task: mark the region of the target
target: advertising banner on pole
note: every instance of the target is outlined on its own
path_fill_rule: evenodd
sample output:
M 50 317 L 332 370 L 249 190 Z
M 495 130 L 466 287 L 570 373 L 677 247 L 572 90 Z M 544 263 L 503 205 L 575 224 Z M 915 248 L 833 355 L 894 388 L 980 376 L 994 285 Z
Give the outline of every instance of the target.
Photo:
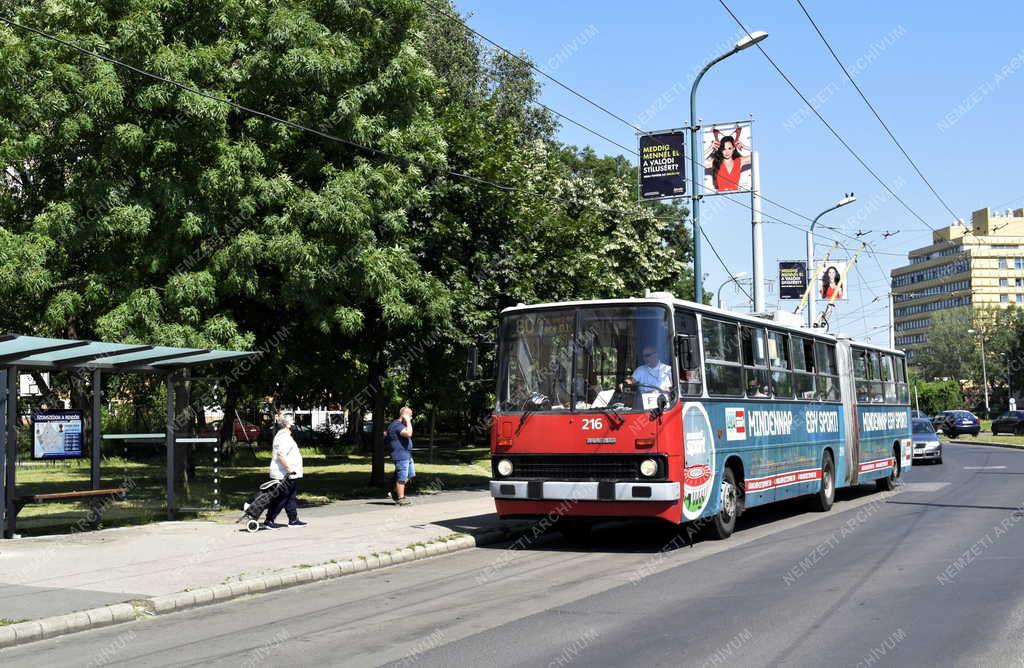
M 640 166 L 639 171 L 639 187 L 640 199 L 644 200 L 668 198 L 686 195 L 684 136 L 683 130 L 667 130 L 639 135 Z
M 802 299 L 807 286 L 807 266 L 805 261 L 779 261 L 779 295 L 780 299 Z
M 83 456 L 83 425 L 82 411 L 74 410 L 45 410 L 32 413 L 33 431 L 33 456 L 37 459 L 79 458 Z
M 752 141 L 751 134 L 752 124 L 750 120 L 709 125 L 702 127 L 704 176 L 704 194 L 709 195 L 748 192 L 752 189 L 751 163 Z
M 818 297 L 825 300 L 834 301 L 847 299 L 850 288 L 847 271 L 851 263 L 847 260 L 831 259 L 825 265 L 824 271 L 816 278 L 817 284 L 815 288 Z

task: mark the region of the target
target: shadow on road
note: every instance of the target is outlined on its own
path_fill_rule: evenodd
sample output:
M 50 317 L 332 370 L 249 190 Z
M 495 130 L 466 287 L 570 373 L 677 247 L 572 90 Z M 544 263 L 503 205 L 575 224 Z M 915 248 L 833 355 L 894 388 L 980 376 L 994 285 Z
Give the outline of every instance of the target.
M 563 535 L 563 529 L 571 529 L 572 518 L 564 517 L 543 523 L 518 521 L 525 531 L 512 540 L 481 546 L 481 549 L 504 550 L 515 550 L 653 554 L 683 549 L 706 540 L 703 529 L 706 522 L 695 522 L 676 526 L 660 520 L 633 519 L 629 520 L 613 519 L 595 521 L 589 533 L 568 531 Z M 800 497 L 753 508 L 744 512 L 737 522 L 736 533 L 766 524 L 812 512 L 809 508 L 809 497 Z M 874 484 L 836 490 L 836 502 L 851 501 L 877 493 Z M 489 517 L 493 526 L 493 515 L 439 522 L 443 526 L 458 531 L 471 531 Z

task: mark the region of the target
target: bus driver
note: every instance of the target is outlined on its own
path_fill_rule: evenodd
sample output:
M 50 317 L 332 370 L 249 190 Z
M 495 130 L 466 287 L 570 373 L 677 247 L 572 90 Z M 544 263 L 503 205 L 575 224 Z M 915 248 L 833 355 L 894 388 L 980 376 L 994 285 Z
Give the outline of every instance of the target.
M 630 385 L 638 385 L 641 391 L 659 389 L 665 392 L 670 392 L 672 388 L 672 371 L 670 366 L 661 362 L 654 347 L 649 345 L 642 348 L 643 364 L 635 369 L 625 384 Z

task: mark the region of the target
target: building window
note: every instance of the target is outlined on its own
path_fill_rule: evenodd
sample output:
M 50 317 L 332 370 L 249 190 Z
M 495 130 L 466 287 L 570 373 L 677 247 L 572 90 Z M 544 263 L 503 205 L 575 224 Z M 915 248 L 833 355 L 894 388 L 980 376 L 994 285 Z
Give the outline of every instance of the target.
M 1001 294 L 1000 297 L 1000 302 L 1001 304 L 1005 304 L 1009 302 L 1009 295 L 1007 294 Z
M 1016 303 L 1020 304 L 1024 304 L 1024 294 L 1019 293 L 1015 295 L 1015 299 Z
M 1000 288 L 1004 288 L 1008 287 L 1008 279 L 1006 278 L 1000 278 L 999 281 L 999 286 Z
M 999 262 L 998 265 L 999 269 L 1007 269 L 1008 265 L 1007 258 L 999 258 Z
M 1019 270 L 1024 269 L 1024 258 L 1015 258 L 1014 263 L 1014 265 L 1015 269 Z
M 1020 278 L 1016 278 L 1015 281 L 1015 287 L 1019 288 L 1024 287 L 1024 279 Z

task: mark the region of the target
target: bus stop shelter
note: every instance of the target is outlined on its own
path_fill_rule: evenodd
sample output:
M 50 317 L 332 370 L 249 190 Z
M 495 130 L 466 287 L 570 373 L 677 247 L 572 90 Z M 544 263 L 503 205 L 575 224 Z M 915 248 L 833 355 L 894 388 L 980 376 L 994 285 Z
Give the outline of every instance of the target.
M 20 386 L 20 374 L 34 372 L 75 371 L 91 375 L 91 416 L 88 440 L 83 432 L 83 455 L 87 441 L 89 445 L 91 490 L 100 490 L 102 374 L 139 373 L 164 375 L 167 391 L 167 416 L 165 432 L 148 436 L 163 437 L 166 446 L 167 508 L 169 516 L 173 517 L 175 509 L 174 488 L 175 447 L 178 428 L 174 392 L 191 368 L 226 361 L 240 362 L 259 356 L 260 352 L 246 352 L 50 338 L 9 334 L 0 336 L 0 405 L 4 427 L 0 435 L 0 451 L 3 461 L 0 491 L 3 506 L 0 510 L 0 530 L 5 538 L 13 537 L 18 509 L 15 491 L 18 449 L 17 444 L 19 424 L 18 398 Z

